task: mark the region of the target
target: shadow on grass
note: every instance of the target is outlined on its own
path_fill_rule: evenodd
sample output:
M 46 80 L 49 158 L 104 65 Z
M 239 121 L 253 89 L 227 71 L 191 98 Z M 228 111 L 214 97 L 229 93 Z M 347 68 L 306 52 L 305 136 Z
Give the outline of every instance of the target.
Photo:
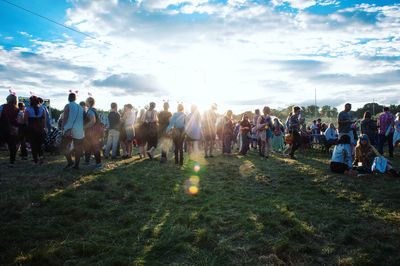
M 169 264 L 204 265 L 267 265 L 301 264 L 305 265 L 326 264 L 394 264 L 400 259 L 396 249 L 400 245 L 399 224 L 387 218 L 371 215 L 376 207 L 396 212 L 400 209 L 395 192 L 399 185 L 386 179 L 371 188 L 359 181 L 352 181 L 330 174 L 320 160 L 313 160 L 315 154 L 301 154 L 298 163 L 274 156 L 264 162 L 252 153 L 247 156 L 220 157 L 199 161 L 202 169 L 197 173 L 193 171 L 194 161 L 186 161 L 182 170 L 169 163 L 164 165 L 146 160 L 118 162 L 98 173 L 85 173 L 68 182 L 68 173 L 59 177 L 66 185 L 62 190 L 57 190 L 32 186 L 28 187 L 33 194 L 41 190 L 40 207 L 24 209 L 18 217 L 1 218 L 1 249 L 7 251 L 1 254 L 1 260 L 7 263 L 36 264 L 107 264 L 164 265 Z M 185 193 L 185 180 L 196 174 L 200 181 L 200 191 L 196 196 Z M 369 200 L 375 205 L 363 211 L 361 207 Z M 45 174 L 49 177 L 60 172 L 56 167 Z M 3 186 L 2 192 L 19 192 Z M 347 190 L 344 197 L 339 196 L 343 189 Z M 13 204 L 6 198 L 7 207 Z M 379 185 L 384 187 L 379 195 Z M 321 154 L 322 161 L 328 159 Z

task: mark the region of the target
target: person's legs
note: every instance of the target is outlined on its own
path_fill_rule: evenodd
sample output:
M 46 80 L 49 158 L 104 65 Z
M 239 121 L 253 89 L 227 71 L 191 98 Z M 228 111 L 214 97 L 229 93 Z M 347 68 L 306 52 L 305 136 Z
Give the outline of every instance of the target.
M 39 137 L 38 144 L 38 152 L 40 163 L 43 163 L 43 145 L 45 140 L 45 136 L 43 135 Z
M 378 137 L 378 151 L 382 156 L 384 152 L 384 144 L 386 140 L 386 136 L 383 134 L 379 134 Z
M 289 155 L 292 157 L 294 157 L 294 154 L 296 150 L 300 147 L 301 140 L 300 139 L 301 137 L 299 133 L 295 131 L 291 134 L 293 134 L 293 142 L 291 150 Z
M 67 167 L 71 166 L 73 164 L 72 159 L 70 146 L 72 141 L 72 138 L 69 138 L 63 137 L 61 145 L 61 147 L 63 151 L 65 157 L 67 161 L 68 165 Z M 75 142 L 74 145 L 75 147 Z
M 13 136 L 9 135 L 5 137 L 5 140 L 8 146 L 10 158 L 10 164 L 14 164 L 16 159 L 17 148 L 16 145 L 17 145 L 16 140 L 16 136 Z
M 390 133 L 387 138 L 388 142 L 389 154 L 390 157 L 393 157 L 394 146 L 393 145 L 393 139 L 394 133 Z
M 247 134 L 241 134 L 241 145 L 240 152 L 241 154 L 246 155 L 248 151 L 249 147 L 249 140 Z
M 224 153 L 229 154 L 231 154 L 232 144 L 232 137 L 230 135 L 226 135 L 225 137 L 224 135 Z
M 209 144 L 211 142 L 209 141 L 207 136 L 205 136 L 204 145 L 204 152 L 206 157 L 208 157 Z
M 96 142 L 98 143 L 93 144 L 92 149 L 95 157 L 95 161 L 97 165 L 101 164 L 101 156 L 100 151 L 101 147 L 100 143 Z
M 271 138 L 266 137 L 268 138 L 266 138 L 265 147 L 265 156 L 268 157 L 269 157 L 270 152 L 271 148 Z
M 179 137 L 176 133 L 173 138 L 174 148 L 175 164 L 178 164 L 179 162 L 179 156 L 178 158 L 179 150 Z
M 119 139 L 119 135 L 120 135 L 119 131 L 115 130 L 115 132 L 113 132 L 112 143 L 112 158 L 116 158 L 118 154 Z
M 33 160 L 36 164 L 38 161 L 38 152 L 39 154 L 38 147 L 38 140 L 33 137 L 32 137 L 30 141 L 30 142 L 32 153 Z
M 179 158 L 179 164 L 182 165 L 183 165 L 183 159 L 184 161 L 183 154 L 183 146 L 184 138 L 183 131 L 182 131 L 178 138 L 178 142 Z
M 91 140 L 85 137 L 84 142 L 84 152 L 85 162 L 88 163 L 90 162 L 90 157 L 92 153 L 92 147 Z
M 80 159 L 82 155 L 83 141 L 84 140 L 73 139 L 74 147 L 75 164 L 74 166 L 75 168 L 79 168 Z M 71 162 L 72 164 L 72 159 Z
M 105 153 L 104 157 L 107 158 L 109 157 L 110 151 L 110 150 L 113 146 L 113 140 L 114 136 L 113 133 L 113 129 L 110 129 L 108 133 L 107 141 L 106 146 Z

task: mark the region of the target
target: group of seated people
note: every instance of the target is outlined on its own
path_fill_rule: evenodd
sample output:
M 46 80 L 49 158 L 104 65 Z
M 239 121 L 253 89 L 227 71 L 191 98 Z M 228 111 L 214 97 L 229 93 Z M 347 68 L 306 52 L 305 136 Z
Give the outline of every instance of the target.
M 335 146 L 332 155 L 330 166 L 331 171 L 335 173 L 350 175 L 354 175 L 358 174 L 359 176 L 372 174 L 375 173 L 386 173 L 396 177 L 400 176 L 398 172 L 393 168 L 392 163 L 380 154 L 375 147 L 371 145 L 368 135 L 364 134 L 360 136 L 355 147 L 355 153 L 353 158 L 352 151 L 352 147 L 349 135 L 342 135 Z

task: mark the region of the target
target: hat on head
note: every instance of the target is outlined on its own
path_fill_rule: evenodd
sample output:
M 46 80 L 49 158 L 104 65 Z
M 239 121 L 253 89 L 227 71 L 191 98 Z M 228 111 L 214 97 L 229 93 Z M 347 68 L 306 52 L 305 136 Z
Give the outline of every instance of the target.
M 367 141 L 368 143 L 369 139 L 368 135 L 364 134 L 362 136 L 361 134 L 360 140 L 363 141 Z

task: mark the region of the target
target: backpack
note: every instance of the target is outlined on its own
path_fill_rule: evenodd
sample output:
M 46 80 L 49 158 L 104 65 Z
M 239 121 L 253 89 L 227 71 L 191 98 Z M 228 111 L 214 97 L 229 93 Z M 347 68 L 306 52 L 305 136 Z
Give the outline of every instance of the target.
M 97 140 L 100 139 L 102 139 L 104 136 L 105 126 L 100 119 L 96 110 L 97 109 L 91 108 L 95 115 L 95 119 L 96 121 L 94 125 L 90 128 L 89 133 L 90 137 Z M 87 118 L 88 120 L 88 116 L 86 113 L 86 119 L 86 123 L 88 123 Z
M 384 173 L 385 173 L 387 168 L 388 162 L 388 160 L 382 156 L 378 156 L 380 157 L 375 157 L 372 165 L 371 169 L 373 172 Z

